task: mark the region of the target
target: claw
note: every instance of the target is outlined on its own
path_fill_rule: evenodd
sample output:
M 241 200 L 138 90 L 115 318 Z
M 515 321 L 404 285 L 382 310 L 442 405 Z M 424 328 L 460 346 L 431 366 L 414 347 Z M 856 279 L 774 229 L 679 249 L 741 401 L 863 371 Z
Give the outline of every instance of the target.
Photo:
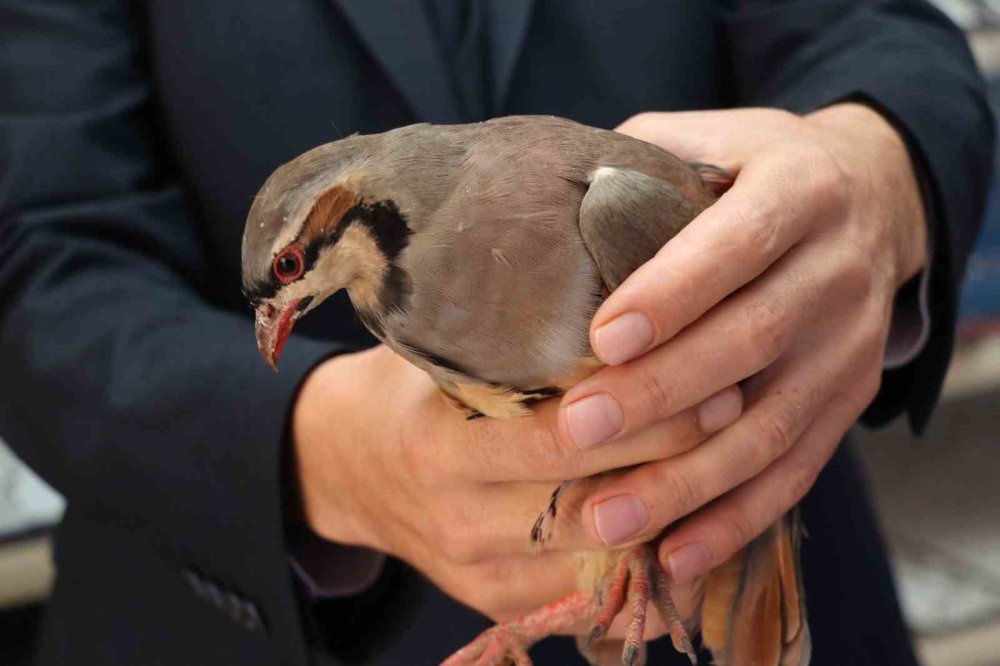
M 623 649 L 622 662 L 623 666 L 637 666 L 640 664 L 642 656 L 641 644 L 632 644 L 626 643 L 624 650 Z
M 589 649 L 602 640 L 606 636 L 607 628 L 599 624 L 595 624 L 590 631 L 583 645 L 583 649 Z
M 653 572 L 654 590 L 652 601 L 663 623 L 668 629 L 674 649 L 686 655 L 692 664 L 696 666 L 698 662 L 697 655 L 674 603 L 669 588 L 669 582 L 659 565 L 654 561 L 652 568 Z
M 670 632 L 672 642 L 676 650 L 687 655 L 692 664 L 697 664 L 696 653 L 672 599 L 666 576 L 660 567 L 650 546 L 644 545 L 621 553 L 612 575 L 606 576 L 594 594 L 579 592 L 537 610 L 515 621 L 489 629 L 445 661 L 441 666 L 498 666 L 511 663 L 515 666 L 532 666 L 527 650 L 537 641 L 549 635 L 577 631 L 589 621 L 590 630 L 577 643 L 583 653 L 593 659 L 599 656 L 602 663 L 618 654 L 624 666 L 638 666 L 645 661 L 644 633 L 648 606 L 651 602 Z M 618 641 L 608 642 L 607 636 L 611 623 L 624 607 L 627 599 L 631 605 L 631 615 L 623 645 L 619 649 Z
M 604 590 L 604 582 L 597 591 L 598 605 L 598 611 L 594 618 L 594 623 L 584 644 L 584 648 L 588 649 L 605 638 L 612 622 L 624 606 L 628 577 L 628 556 L 623 556 L 618 559 L 613 575 Z

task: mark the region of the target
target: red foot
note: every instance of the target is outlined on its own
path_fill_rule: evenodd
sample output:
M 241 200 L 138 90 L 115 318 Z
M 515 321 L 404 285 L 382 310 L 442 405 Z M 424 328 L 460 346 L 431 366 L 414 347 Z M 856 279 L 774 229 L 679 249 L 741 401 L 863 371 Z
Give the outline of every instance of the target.
M 537 641 L 549 635 L 568 632 L 593 617 L 595 607 L 593 594 L 578 592 L 539 609 L 515 621 L 493 627 L 482 634 L 471 643 L 450 656 L 441 666 L 498 666 L 512 661 L 517 666 L 532 666 L 526 650 Z
M 584 646 L 589 647 L 602 640 L 606 635 L 614 619 L 623 608 L 626 596 L 626 586 L 628 582 L 629 564 L 629 556 L 623 556 L 619 559 L 606 590 L 604 588 L 606 584 L 602 583 L 598 590 L 598 597 L 599 609 L 594 619 L 594 623 L 585 642 Z
M 595 646 L 603 641 L 613 620 L 623 609 L 628 600 L 631 604 L 631 614 L 622 651 L 622 665 L 636 666 L 644 660 L 643 637 L 648 606 L 651 602 L 670 633 L 674 648 L 687 655 L 693 664 L 697 663 L 695 652 L 671 598 L 668 582 L 649 545 L 640 545 L 622 553 L 612 575 L 602 582 L 595 594 L 579 592 L 537 610 L 515 621 L 491 628 L 443 662 L 442 666 L 498 666 L 509 663 L 519 666 L 531 666 L 527 651 L 532 644 L 549 635 L 571 632 L 588 622 L 592 623 L 588 636 L 579 643 L 585 655 L 593 654 Z
M 622 652 L 622 663 L 626 666 L 634 666 L 642 661 L 643 634 L 645 627 L 647 606 L 651 602 L 671 636 L 672 644 L 677 651 L 686 654 L 693 664 L 697 664 L 696 654 L 671 597 L 668 581 L 657 560 L 651 547 L 644 544 L 633 548 L 622 555 L 605 594 L 598 595 L 603 602 L 595 618 L 594 624 L 584 645 L 584 652 L 604 638 L 613 620 L 625 606 L 626 596 L 631 603 L 631 615 Z

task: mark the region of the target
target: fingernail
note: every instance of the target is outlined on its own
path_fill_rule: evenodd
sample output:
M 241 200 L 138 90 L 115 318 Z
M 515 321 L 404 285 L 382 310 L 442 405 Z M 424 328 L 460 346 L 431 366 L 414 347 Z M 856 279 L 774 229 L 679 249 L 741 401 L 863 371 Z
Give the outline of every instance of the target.
M 566 409 L 566 422 L 570 437 L 576 446 L 581 449 L 591 448 L 609 439 L 620 431 L 623 425 L 624 417 L 620 406 L 612 397 L 604 393 L 598 393 L 573 402 Z
M 596 530 L 602 541 L 607 545 L 614 545 L 627 541 L 645 527 L 649 519 L 649 513 L 645 504 L 638 496 L 631 494 L 623 494 L 603 501 L 595 505 L 593 510 Z
M 617 365 L 633 359 L 647 349 L 653 341 L 654 333 L 652 322 L 643 314 L 638 312 L 628 312 L 603 325 L 596 330 L 594 337 L 595 352 L 601 361 L 609 365 Z
M 698 409 L 698 419 L 700 428 L 706 433 L 714 433 L 728 426 L 738 419 L 742 410 L 742 397 L 738 389 L 731 387 L 719 392 L 701 403 Z
M 667 572 L 671 581 L 679 584 L 688 582 L 706 571 L 711 564 L 711 552 L 703 544 L 695 542 L 684 545 L 668 554 L 666 566 Z

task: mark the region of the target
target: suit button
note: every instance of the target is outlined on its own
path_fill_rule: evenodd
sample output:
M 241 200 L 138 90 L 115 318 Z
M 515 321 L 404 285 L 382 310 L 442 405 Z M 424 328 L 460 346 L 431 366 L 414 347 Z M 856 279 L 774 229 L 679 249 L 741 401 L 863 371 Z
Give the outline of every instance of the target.
M 226 592 L 224 596 L 225 600 L 225 610 L 231 620 L 239 624 L 243 624 L 243 608 L 240 598 L 232 592 Z
M 243 620 L 243 626 L 250 631 L 256 632 L 263 631 L 265 627 L 259 612 L 257 605 L 251 602 L 244 600 L 242 602 L 243 610 L 242 614 Z
M 184 578 L 197 597 L 212 604 L 215 608 L 227 615 L 230 620 L 249 631 L 256 632 L 265 630 L 265 626 L 256 604 L 245 599 L 234 592 L 222 588 L 192 569 L 185 569 L 182 573 Z

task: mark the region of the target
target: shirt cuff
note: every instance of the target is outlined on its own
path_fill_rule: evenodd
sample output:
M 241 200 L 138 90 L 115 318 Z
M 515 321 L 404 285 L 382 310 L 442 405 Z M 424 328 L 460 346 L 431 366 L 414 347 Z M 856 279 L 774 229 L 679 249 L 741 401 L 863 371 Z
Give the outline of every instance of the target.
M 930 267 L 928 264 L 919 275 L 900 288 L 895 297 L 889 333 L 883 358 L 883 370 L 889 370 L 899 368 L 911 362 L 923 351 L 929 338 L 931 325 L 929 298 Z M 928 256 L 934 256 L 932 247 L 928 252 Z
M 289 559 L 291 567 L 312 600 L 353 596 L 361 593 L 373 585 L 382 573 L 385 566 L 386 557 L 383 553 L 366 548 L 329 542 L 304 528 L 292 540 Z

